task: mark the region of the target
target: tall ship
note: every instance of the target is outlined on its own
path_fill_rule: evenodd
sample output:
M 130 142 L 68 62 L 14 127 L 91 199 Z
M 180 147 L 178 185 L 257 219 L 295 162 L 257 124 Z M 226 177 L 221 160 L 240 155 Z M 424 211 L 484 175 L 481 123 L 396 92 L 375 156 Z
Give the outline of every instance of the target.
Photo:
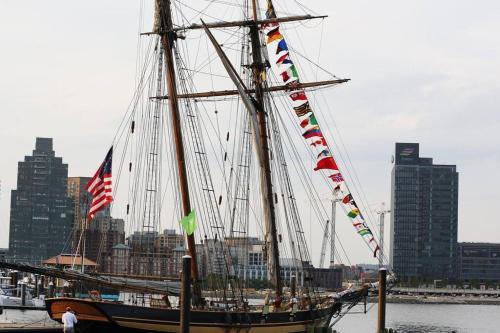
M 93 179 L 101 178 L 101 190 L 89 183 L 89 190 L 94 196 L 88 223 L 92 223 L 92 213 L 113 202 L 113 209 L 126 211 L 128 225 L 141 231 L 135 236 L 141 240 L 128 247 L 132 259 L 129 267 L 113 281 L 97 277 L 85 277 L 87 282 L 99 282 L 107 287 L 120 288 L 129 292 L 148 292 L 157 296 L 146 301 L 120 302 L 64 297 L 45 299 L 50 318 L 59 321 L 68 306 L 75 310 L 81 327 L 93 332 L 101 331 L 180 332 L 179 286 L 174 276 L 163 276 L 155 258 L 163 255 L 154 251 L 150 237 L 166 220 L 183 230 L 184 241 L 178 246 L 180 253 L 191 255 L 192 297 L 190 320 L 190 332 L 241 332 L 262 333 L 305 332 L 311 327 L 328 327 L 366 296 L 372 285 L 364 285 L 329 294 L 318 289 L 311 257 L 311 241 L 304 230 L 312 225 L 325 234 L 319 265 L 323 265 L 326 239 L 331 245 L 333 267 L 333 252 L 339 258 L 346 254 L 342 246 L 334 247 L 335 237 L 329 202 L 346 214 L 361 242 L 375 257 L 383 258 L 371 220 L 362 213 L 363 206 L 348 186 L 348 176 L 343 174 L 334 149 L 324 128 L 315 91 L 348 82 L 329 73 L 320 66 L 313 67 L 327 76 L 325 80 L 301 81 L 299 63 L 314 63 L 288 44 L 286 36 L 307 23 L 321 21 L 326 15 L 313 15 L 303 6 L 304 14 L 288 14 L 287 1 L 192 1 L 155 0 L 154 5 L 153 28 L 140 34 L 136 89 L 131 103 L 113 139 L 112 148 Z M 261 259 L 270 287 L 260 305 L 249 298 L 249 282 L 257 276 L 246 252 L 252 246 L 261 247 Z M 154 283 L 141 284 L 136 277 L 158 275 L 162 277 Z M 293 267 L 291 275 L 283 272 L 283 265 Z M 251 243 L 255 233 L 261 241 Z M 75 273 L 74 279 L 85 278 Z

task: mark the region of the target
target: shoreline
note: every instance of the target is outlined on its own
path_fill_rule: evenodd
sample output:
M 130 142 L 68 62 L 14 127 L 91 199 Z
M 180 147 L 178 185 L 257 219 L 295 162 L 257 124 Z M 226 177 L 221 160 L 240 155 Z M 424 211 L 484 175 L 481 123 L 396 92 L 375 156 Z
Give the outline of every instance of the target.
M 400 295 L 396 296 L 392 295 L 388 295 L 386 299 L 386 303 L 403 304 L 429 304 L 444 305 L 448 304 L 463 305 L 500 305 L 500 298 L 483 298 L 461 297 L 431 296 L 433 297 L 409 296 L 404 296 Z M 378 303 L 378 298 L 372 296 L 367 298 L 367 303 Z

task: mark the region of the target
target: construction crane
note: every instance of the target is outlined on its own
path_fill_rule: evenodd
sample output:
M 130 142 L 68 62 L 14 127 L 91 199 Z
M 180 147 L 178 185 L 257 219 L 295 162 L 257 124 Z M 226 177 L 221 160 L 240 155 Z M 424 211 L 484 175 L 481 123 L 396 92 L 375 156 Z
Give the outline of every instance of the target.
M 326 252 L 326 246 L 328 239 L 329 224 L 330 222 L 328 219 L 326 222 L 324 235 L 323 237 L 321 249 L 321 253 L 320 257 L 319 268 L 323 268 L 324 261 Z
M 386 210 L 385 207 L 385 203 L 383 202 L 382 201 L 381 208 L 377 213 L 379 216 L 380 236 L 380 240 L 379 261 L 379 268 L 385 267 L 384 266 L 384 230 L 385 214 L 390 212 L 390 210 Z
M 334 198 L 332 201 L 331 229 L 330 234 L 329 231 L 330 220 L 326 220 L 325 230 L 322 243 L 320 260 L 318 268 L 323 268 L 325 258 L 326 254 L 326 243 L 327 245 L 329 235 L 331 235 L 331 241 L 330 246 L 331 244 L 330 255 L 330 267 L 333 267 L 334 263 L 335 243 L 335 228 L 336 208 L 336 203 L 342 200 L 334 196 Z

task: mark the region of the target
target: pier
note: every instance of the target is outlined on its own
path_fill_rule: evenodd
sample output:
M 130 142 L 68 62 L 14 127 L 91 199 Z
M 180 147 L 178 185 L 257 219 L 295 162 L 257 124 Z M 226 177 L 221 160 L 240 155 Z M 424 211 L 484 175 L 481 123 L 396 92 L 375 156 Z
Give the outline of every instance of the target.
M 474 296 L 481 297 L 479 296 L 488 297 L 500 297 L 500 289 L 493 290 L 491 289 L 466 289 L 444 288 L 419 288 L 399 287 L 395 287 L 390 290 L 390 294 L 407 295 L 434 296 Z

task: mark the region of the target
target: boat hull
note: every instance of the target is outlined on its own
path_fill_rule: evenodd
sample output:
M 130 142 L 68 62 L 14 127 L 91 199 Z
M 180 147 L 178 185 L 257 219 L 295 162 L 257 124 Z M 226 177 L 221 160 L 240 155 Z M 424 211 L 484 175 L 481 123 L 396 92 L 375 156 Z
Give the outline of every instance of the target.
M 107 332 L 168 332 L 175 333 L 180 332 L 179 320 L 181 312 L 177 309 L 168 309 L 145 307 L 106 302 L 67 298 L 55 298 L 46 300 L 47 311 L 52 319 L 59 321 L 67 306 L 74 310 L 83 330 L 94 331 L 101 329 Z M 338 304 L 326 308 L 303 311 L 297 311 L 294 315 L 290 312 L 278 312 L 266 314 L 259 312 L 243 312 L 196 310 L 191 310 L 190 333 L 235 333 L 239 332 L 254 333 L 287 333 L 306 332 L 308 326 L 314 326 L 325 325 Z

